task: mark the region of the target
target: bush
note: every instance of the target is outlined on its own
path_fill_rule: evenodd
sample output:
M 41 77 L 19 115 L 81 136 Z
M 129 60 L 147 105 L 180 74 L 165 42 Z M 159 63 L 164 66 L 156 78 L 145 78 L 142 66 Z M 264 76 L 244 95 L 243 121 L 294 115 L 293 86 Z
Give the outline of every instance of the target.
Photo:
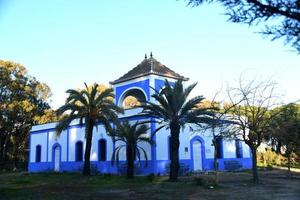
M 268 167 L 269 166 L 275 166 L 273 165 L 279 166 L 283 166 L 287 164 L 286 158 L 279 154 L 267 148 L 265 152 L 258 152 L 257 156 L 257 160 L 258 166 Z

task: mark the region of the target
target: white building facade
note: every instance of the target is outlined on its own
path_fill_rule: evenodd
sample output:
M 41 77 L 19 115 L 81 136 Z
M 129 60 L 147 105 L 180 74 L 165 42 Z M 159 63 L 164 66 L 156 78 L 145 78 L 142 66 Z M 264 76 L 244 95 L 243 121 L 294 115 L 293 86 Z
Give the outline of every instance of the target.
M 56 123 L 33 126 L 30 133 L 30 147 L 29 164 L 28 168 L 29 172 L 58 171 L 56 172 L 73 171 L 81 171 L 83 167 L 84 152 L 85 144 L 85 127 L 80 125 L 78 121 L 73 121 L 68 128 L 57 137 L 55 131 Z M 154 92 L 153 88 L 158 91 L 164 86 L 165 79 L 174 82 L 178 80 L 189 80 L 163 65 L 151 56 L 150 58 L 146 58 L 136 67 L 120 78 L 115 81 L 111 82 L 115 93 L 115 104 L 125 107 L 124 103 L 128 97 L 133 97 L 138 100 L 145 100 L 155 102 L 151 96 Z M 187 126 L 180 134 L 180 146 L 179 150 L 180 166 L 180 173 L 184 173 L 194 171 L 208 171 L 213 170 L 214 147 L 212 145 L 212 135 L 210 130 L 199 130 L 197 133 L 197 127 L 193 126 L 192 128 Z M 107 134 L 103 125 L 98 124 L 98 128 L 94 128 L 91 151 L 91 168 L 99 173 L 109 173 L 120 174 L 125 173 L 126 151 L 121 152 L 119 165 L 112 165 L 111 160 L 113 149 L 117 147 L 121 143 L 113 143 L 112 139 Z M 169 146 L 170 130 L 161 129 L 154 136 L 155 145 L 141 144 L 146 150 L 148 159 L 148 167 L 144 165 L 146 161 L 143 157 L 141 162 L 136 161 L 135 169 L 137 174 L 167 174 L 169 170 L 170 159 Z M 244 142 L 237 140 L 225 140 L 220 137 L 218 140 L 219 145 L 218 152 L 219 170 L 234 170 L 252 168 L 252 163 L 250 150 Z M 137 121 L 149 120 L 150 119 L 136 115 L 140 113 L 141 109 L 135 108 L 133 109 L 126 109 L 124 114 L 119 116 L 120 120 L 127 119 L 132 122 Z M 154 122 L 149 125 L 149 136 L 155 131 L 157 126 Z

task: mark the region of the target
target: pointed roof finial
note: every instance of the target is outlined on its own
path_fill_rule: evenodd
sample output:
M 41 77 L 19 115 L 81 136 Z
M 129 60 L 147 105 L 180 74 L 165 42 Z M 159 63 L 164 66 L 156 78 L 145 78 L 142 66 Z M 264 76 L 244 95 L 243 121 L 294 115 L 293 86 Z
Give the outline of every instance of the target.
M 145 59 L 147 59 L 147 54 L 145 54 Z
M 150 54 L 151 59 L 153 56 L 152 51 Z

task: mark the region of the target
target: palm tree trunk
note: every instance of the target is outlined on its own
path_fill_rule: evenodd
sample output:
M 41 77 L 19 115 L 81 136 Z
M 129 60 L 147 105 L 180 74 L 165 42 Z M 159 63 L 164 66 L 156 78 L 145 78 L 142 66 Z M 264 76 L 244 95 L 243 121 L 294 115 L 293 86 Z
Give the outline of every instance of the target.
M 90 158 L 91 146 L 92 142 L 93 128 L 94 124 L 92 120 L 89 120 L 86 124 L 86 145 L 84 158 L 85 158 L 84 162 L 83 175 L 85 176 L 89 176 L 90 174 Z
M 174 125 L 170 127 L 171 131 L 171 138 L 170 151 L 171 149 L 170 156 L 171 162 L 170 167 L 170 171 L 169 180 L 174 182 L 178 180 L 179 164 L 179 150 L 180 142 L 179 140 L 180 126 L 176 125 Z
M 131 146 L 129 145 L 127 145 L 126 150 L 126 155 L 127 159 L 126 157 L 127 163 L 127 178 L 132 179 L 134 176 L 134 160 L 133 156 L 134 152 Z
M 252 167 L 253 181 L 254 183 L 258 183 L 258 177 L 257 162 L 257 149 L 255 147 L 251 147 L 252 157 Z

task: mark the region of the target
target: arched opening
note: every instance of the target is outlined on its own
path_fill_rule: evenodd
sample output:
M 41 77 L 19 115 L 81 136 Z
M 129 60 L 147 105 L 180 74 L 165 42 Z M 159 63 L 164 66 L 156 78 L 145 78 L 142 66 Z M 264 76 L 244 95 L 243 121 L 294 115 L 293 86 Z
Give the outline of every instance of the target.
M 77 141 L 79 142 L 76 142 L 75 147 L 75 160 L 76 162 L 80 162 L 83 161 L 83 143 L 81 141 Z
M 41 145 L 37 145 L 36 148 L 36 162 L 41 162 Z
M 107 148 L 106 141 L 105 139 L 100 139 L 98 143 L 98 160 L 101 161 L 106 161 L 106 152 Z
M 139 106 L 144 102 L 146 102 L 146 97 L 144 93 L 144 92 L 139 89 L 131 89 L 125 93 L 121 99 L 120 106 L 121 106 L 125 109 L 129 109 L 133 108 L 137 106 Z

